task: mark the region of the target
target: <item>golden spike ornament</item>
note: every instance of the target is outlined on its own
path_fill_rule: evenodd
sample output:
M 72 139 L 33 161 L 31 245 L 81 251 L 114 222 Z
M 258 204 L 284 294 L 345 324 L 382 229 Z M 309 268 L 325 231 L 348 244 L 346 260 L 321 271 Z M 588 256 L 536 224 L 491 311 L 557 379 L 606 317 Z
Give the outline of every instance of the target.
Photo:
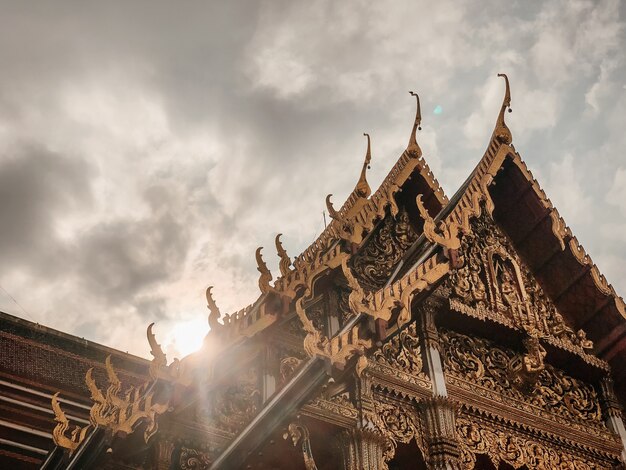
M 359 180 L 355 188 L 355 193 L 360 197 L 365 198 L 369 197 L 371 193 L 371 189 L 367 181 L 366 176 L 366 170 L 370 167 L 371 157 L 371 146 L 370 135 L 366 133 L 362 134 L 367 137 L 367 149 L 365 158 Z
M 509 81 L 506 74 L 498 74 L 498 77 L 503 77 L 505 81 L 505 94 L 501 108 L 499 113 L 494 132 L 494 136 L 500 143 L 508 145 L 512 143 L 512 134 L 505 122 L 505 112 L 508 108 L 508 112 L 512 112 L 511 105 L 511 95 Z
M 107 411 L 106 400 L 105 396 L 98 387 L 93 376 L 93 367 L 87 371 L 85 378 L 85 382 L 90 392 L 91 399 L 95 402 L 90 410 L 90 421 L 93 426 L 95 426 L 104 422 L 108 422 L 113 416 L 106 416 Z
M 331 200 L 332 194 L 328 194 L 326 197 L 326 205 L 329 215 L 331 218 L 340 222 L 344 222 L 343 221 L 339 213 L 335 210 Z
M 152 332 L 153 324 L 147 327 L 147 336 L 153 358 L 150 368 L 151 379 L 139 385 L 124 386 L 124 391 L 119 377 L 113 366 L 110 354 L 105 360 L 105 368 L 108 384 L 105 392 L 99 388 L 93 376 L 93 368 L 88 369 L 85 376 L 85 382 L 94 403 L 90 410 L 90 424 L 82 428 L 77 426 L 69 433 L 69 422 L 58 401 L 58 393 L 52 397 L 52 407 L 57 424 L 53 431 L 53 439 L 56 445 L 68 450 L 71 454 L 79 447 L 91 429 L 97 426 L 109 429 L 114 436 L 119 434 L 126 435 L 132 434 L 140 424 L 144 424 L 143 433 L 146 444 L 157 431 L 158 427 L 157 417 L 170 409 L 169 398 L 165 401 L 160 403 L 154 403 L 154 397 L 158 390 L 157 386 L 159 380 L 156 373 L 167 365 L 166 357 Z
M 416 131 L 421 129 L 421 111 L 419 95 L 410 90 L 411 95 L 416 97 L 417 106 L 416 111 L 416 115 L 409 142 L 407 149 L 407 151 L 412 157 L 417 158 L 421 157 L 422 153 L 421 149 L 417 143 L 416 136 Z
M 280 237 L 283 235 L 279 233 L 275 239 L 275 244 L 277 252 L 280 258 L 279 267 L 281 274 L 283 278 L 287 277 L 291 271 L 291 260 L 283 246 Z
M 421 216 L 424 220 L 423 232 L 425 236 L 430 242 L 435 243 L 445 248 L 452 250 L 457 250 L 460 248 L 461 244 L 459 236 L 459 225 L 452 221 L 447 224 L 442 221 L 437 225 L 426 209 L 422 201 L 422 194 L 419 194 L 416 198 L 416 204 Z
M 391 318 L 392 310 L 399 306 L 400 302 L 396 299 L 390 297 L 376 307 L 373 293 L 365 291 L 356 278 L 348 264 L 349 258 L 344 258 L 341 263 L 342 271 L 351 290 L 348 301 L 350 309 L 353 315 L 364 313 L 376 319 L 382 319 L 387 321 Z
M 345 240 L 350 240 L 352 235 L 354 231 L 354 224 L 350 221 L 341 216 L 339 212 L 335 210 L 331 201 L 332 194 L 328 194 L 326 198 L 326 204 L 329 215 L 333 220 L 337 221 L 338 225 L 337 230 L 337 235 L 341 238 Z
M 147 329 L 147 339 L 150 346 L 150 352 L 154 359 L 151 362 L 149 371 L 152 378 L 157 378 L 159 370 L 166 368 L 167 364 L 167 358 L 160 345 L 156 340 L 156 338 L 152 330 L 155 323 L 151 323 Z
M 59 391 L 52 396 L 51 403 L 57 424 L 54 429 L 52 434 L 55 445 L 67 449 L 72 453 L 75 451 L 85 438 L 91 428 L 90 424 L 82 428 L 77 426 L 70 432 L 69 437 L 67 434 L 70 424 L 59 403 L 58 399 Z
M 263 259 L 261 253 L 263 247 L 259 247 L 256 251 L 257 268 L 260 273 L 258 284 L 262 294 L 266 294 L 273 291 L 270 281 L 272 281 L 272 275 L 266 264 Z
M 212 290 L 213 286 L 209 286 L 206 290 L 206 294 L 207 306 L 210 311 L 208 318 L 209 327 L 213 331 L 217 330 L 222 326 L 219 322 L 219 318 L 221 317 L 221 313 L 213 298 L 211 290 Z

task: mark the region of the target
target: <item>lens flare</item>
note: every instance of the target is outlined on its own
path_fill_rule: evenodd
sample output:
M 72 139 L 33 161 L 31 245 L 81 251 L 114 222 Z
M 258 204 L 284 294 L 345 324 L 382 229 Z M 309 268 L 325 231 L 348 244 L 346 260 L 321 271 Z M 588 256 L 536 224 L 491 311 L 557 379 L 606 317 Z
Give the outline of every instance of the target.
M 199 318 L 186 321 L 177 322 L 169 332 L 166 343 L 166 352 L 170 360 L 177 356 L 180 359 L 200 349 L 204 338 L 208 332 L 208 326 L 205 318 Z

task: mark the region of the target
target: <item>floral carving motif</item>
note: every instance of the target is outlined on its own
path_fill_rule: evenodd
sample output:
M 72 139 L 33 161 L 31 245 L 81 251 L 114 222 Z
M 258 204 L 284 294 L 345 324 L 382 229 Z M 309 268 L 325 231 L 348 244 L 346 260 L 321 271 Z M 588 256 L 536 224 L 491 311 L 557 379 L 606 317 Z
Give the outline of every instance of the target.
M 491 429 L 482 422 L 478 423 L 473 419 L 463 416 L 456 419 L 457 434 L 461 441 L 462 461 L 464 468 L 471 470 L 475 468 L 476 460 L 476 454 L 486 454 L 497 469 L 502 461 L 518 469 L 524 465 L 528 468 L 545 470 L 558 469 L 586 470 L 611 468 L 610 464 L 597 462 L 563 452 L 557 450 L 525 437 L 513 435 L 508 431 L 500 429 Z
M 332 412 L 333 413 L 347 418 L 356 419 L 358 415 L 357 409 L 347 396 L 347 392 L 345 392 L 326 399 L 319 397 L 310 402 L 310 405 L 323 410 Z
M 394 267 L 417 237 L 410 224 L 408 215 L 405 210 L 401 210 L 396 218 L 388 214 L 381 227 L 367 243 L 361 252 L 354 256 L 352 268 L 358 277 L 361 285 L 370 290 L 377 290 L 382 287 L 389 278 Z
M 430 383 L 428 377 L 423 370 L 420 344 L 416 329 L 416 323 L 413 322 L 374 353 L 372 358 L 369 362 L 369 368 L 373 370 L 377 370 L 401 379 L 407 382 L 418 384 L 430 389 Z
M 489 397 L 505 401 L 511 405 L 521 407 L 544 414 L 557 415 L 585 425 L 586 430 L 590 424 L 604 429 L 597 393 L 591 385 L 569 376 L 548 364 L 536 371 L 537 375 L 533 378 L 536 382 L 531 389 L 516 386 L 515 381 L 518 376 L 514 373 L 523 367 L 526 355 L 507 349 L 499 348 L 489 341 L 464 335 L 451 331 L 441 330 L 440 334 L 444 347 L 444 366 L 447 380 L 462 387 L 484 393 L 476 385 L 488 391 L 497 392 Z
M 213 460 L 207 452 L 202 452 L 192 448 L 182 447 L 179 460 L 179 466 L 181 470 L 208 470 L 213 462 Z

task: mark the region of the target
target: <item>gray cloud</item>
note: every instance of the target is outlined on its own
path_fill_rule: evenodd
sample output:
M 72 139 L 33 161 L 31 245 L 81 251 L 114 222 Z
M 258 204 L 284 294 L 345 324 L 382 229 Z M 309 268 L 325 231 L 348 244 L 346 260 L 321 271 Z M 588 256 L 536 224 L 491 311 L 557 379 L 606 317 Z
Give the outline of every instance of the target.
M 514 114 L 508 116 L 516 147 L 599 266 L 622 293 L 626 292 L 625 213 L 620 197 L 626 163 L 623 159 L 626 93 L 624 3 L 553 0 L 541 3 L 461 2 L 321 2 L 269 2 L 187 3 L 173 7 L 169 2 L 97 3 L 0 2 L 0 194 L 0 255 L 3 261 L 0 281 L 37 320 L 117 347 L 145 353 L 142 328 L 157 318 L 165 336 L 178 323 L 205 317 L 202 289 L 210 283 L 224 312 L 242 307 L 257 296 L 254 249 L 262 244 L 269 266 L 276 268 L 272 237 L 280 231 L 292 256 L 304 248 L 321 229 L 325 195 L 332 192 L 338 204 L 353 186 L 366 148 L 361 132 L 372 133 L 373 160 L 369 178 L 374 188 L 394 163 L 407 142 L 414 111 L 408 90 L 420 91 L 424 116 L 420 142 L 426 158 L 449 195 L 479 160 L 492 128 L 502 95 L 502 84 L 494 75 L 505 70 L 512 81 Z M 9 300 L 0 297 L 0 308 L 19 313 Z
M 0 224 L 2 231 L 0 238 L 0 255 L 5 266 L 23 267 L 28 266 L 34 268 L 35 272 L 45 275 L 52 275 L 46 263 L 58 263 L 63 257 L 64 245 L 60 238 L 62 228 L 57 225 L 58 218 L 61 214 L 69 212 L 83 212 L 88 209 L 91 201 L 90 175 L 93 171 L 84 159 L 66 157 L 35 144 L 22 144 L 14 144 L 12 155 L 3 155 L 0 161 Z

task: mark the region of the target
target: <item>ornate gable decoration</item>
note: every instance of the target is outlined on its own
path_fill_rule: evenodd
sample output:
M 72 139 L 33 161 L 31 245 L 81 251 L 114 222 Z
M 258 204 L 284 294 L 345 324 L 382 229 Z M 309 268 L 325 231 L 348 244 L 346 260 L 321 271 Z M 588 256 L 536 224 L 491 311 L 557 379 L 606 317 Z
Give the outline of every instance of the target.
M 380 228 L 366 243 L 362 251 L 352 258 L 352 267 L 362 286 L 369 290 L 375 291 L 383 287 L 391 275 L 395 266 L 402 258 L 408 248 L 417 240 L 418 236 L 410 225 L 408 213 L 403 207 L 395 218 L 391 213 L 387 215 Z
M 144 432 L 144 440 L 146 444 L 157 433 L 159 417 L 170 409 L 171 394 L 166 389 L 164 394 L 158 384 L 164 379 L 167 383 L 175 380 L 180 376 L 179 363 L 176 359 L 168 367 L 166 357 L 152 331 L 153 323 L 148 326 L 147 336 L 153 358 L 149 370 L 149 379 L 138 385 L 123 384 L 113 366 L 110 354 L 105 361 L 105 368 L 108 384 L 106 389 L 98 387 L 91 367 L 86 373 L 85 382 L 94 403 L 90 409 L 89 424 L 83 427 L 76 426 L 70 431 L 70 423 L 61 407 L 57 393 L 52 397 L 51 402 L 57 424 L 53 431 L 53 440 L 56 445 L 73 453 L 93 430 L 99 427 L 109 430 L 112 437 L 118 434 L 129 435 L 136 431 L 141 425 L 145 425 Z
M 444 346 L 444 367 L 449 383 L 487 398 L 513 406 L 587 432 L 602 436 L 606 435 L 606 428 L 602 418 L 598 395 L 593 386 L 566 374 L 559 369 L 547 364 L 536 371 L 535 384 L 531 389 L 519 387 L 519 371 L 525 360 L 525 355 L 510 349 L 500 348 L 488 340 L 470 337 L 453 331 L 441 330 L 440 334 Z
M 471 222 L 471 232 L 462 237 L 461 252 L 464 263 L 463 267 L 452 272 L 449 279 L 451 308 L 464 314 L 483 319 L 488 319 L 515 329 L 524 330 L 529 336 L 541 338 L 547 342 L 579 355 L 588 362 L 605 369 L 605 363 L 585 352 L 594 346 L 582 329 L 576 332 L 567 325 L 556 307 L 550 300 L 532 274 L 516 253 L 511 243 L 498 227 L 488 212 L 483 210 L 480 216 Z

